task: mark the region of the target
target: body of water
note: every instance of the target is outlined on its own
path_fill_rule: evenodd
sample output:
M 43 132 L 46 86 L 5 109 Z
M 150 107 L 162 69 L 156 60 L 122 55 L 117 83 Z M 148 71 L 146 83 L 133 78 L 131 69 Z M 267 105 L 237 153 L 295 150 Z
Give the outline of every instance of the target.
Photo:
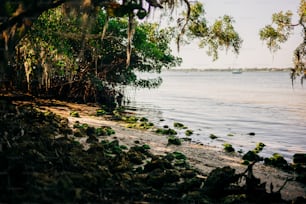
M 168 125 L 172 129 L 174 121 L 182 123 L 195 132 L 191 137 L 193 141 L 197 141 L 205 144 L 222 147 L 223 143 L 231 143 L 236 150 L 241 150 L 245 152 L 254 148 L 258 142 L 263 142 L 266 146 L 261 154 L 266 157 L 270 156 L 274 153 L 281 153 L 286 159 L 291 160 L 294 153 L 306 152 L 306 88 L 303 88 L 297 81 L 293 88 L 288 72 L 244 72 L 241 74 L 232 74 L 232 72 L 210 71 L 166 71 L 161 74 L 164 83 L 157 89 L 140 89 L 129 91 L 131 102 L 129 105 L 137 109 L 136 113 L 147 117 L 158 126 Z M 218 138 L 214 140 L 210 139 L 210 134 L 215 134 Z M 178 136 L 185 137 L 184 131 L 180 131 Z M 152 76 L 147 74 L 142 76 L 144 78 Z M 251 132 L 256 134 L 253 136 L 250 135 Z

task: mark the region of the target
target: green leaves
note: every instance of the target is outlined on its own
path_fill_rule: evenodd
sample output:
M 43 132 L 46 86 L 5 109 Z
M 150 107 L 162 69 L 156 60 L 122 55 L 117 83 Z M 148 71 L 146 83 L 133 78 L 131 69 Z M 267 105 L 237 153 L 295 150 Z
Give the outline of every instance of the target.
M 266 26 L 259 31 L 260 39 L 265 42 L 267 46 L 271 52 L 275 52 L 281 49 L 280 44 L 286 42 L 289 38 L 292 33 L 293 29 L 298 26 L 302 27 L 303 33 L 304 38 L 302 42 L 296 49 L 293 54 L 293 59 L 294 67 L 292 70 L 291 75 L 292 85 L 294 80 L 295 80 L 297 76 L 301 76 L 301 82 L 303 85 L 303 81 L 306 77 L 306 66 L 305 68 L 306 54 L 305 50 L 306 44 L 306 0 L 300 0 L 300 6 L 298 11 L 299 19 L 297 23 L 293 23 L 292 20 L 293 13 L 290 11 L 285 12 L 281 11 L 272 15 L 272 23 Z
M 272 24 L 270 25 L 265 26 L 264 28 L 260 30 L 259 35 L 260 35 L 260 39 L 267 42 L 266 43 L 267 47 L 273 52 L 274 52 L 280 49 L 280 43 L 283 43 L 287 41 L 290 35 L 293 28 L 292 23 L 292 12 L 288 11 L 285 13 L 281 12 L 273 14 L 272 17 Z
M 205 18 L 205 11 L 202 4 L 199 2 L 191 6 L 190 20 L 189 20 L 187 36 L 192 39 L 200 39 L 199 47 L 203 48 L 207 47 L 208 49 L 207 54 L 213 57 L 214 60 L 218 59 L 218 51 L 225 49 L 227 52 L 230 48 L 234 53 L 238 54 L 241 47 L 243 41 L 239 35 L 235 30 L 233 25 L 234 21 L 232 17 L 226 15 L 216 20 L 213 24 L 209 26 L 209 24 Z

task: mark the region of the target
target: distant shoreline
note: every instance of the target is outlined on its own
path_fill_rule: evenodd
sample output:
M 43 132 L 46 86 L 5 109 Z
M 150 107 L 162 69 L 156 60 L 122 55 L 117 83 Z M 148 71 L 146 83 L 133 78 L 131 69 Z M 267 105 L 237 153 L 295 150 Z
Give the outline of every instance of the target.
M 170 68 L 172 69 L 164 70 L 165 71 L 184 71 L 188 72 L 192 71 L 205 72 L 213 71 L 224 72 L 231 72 L 235 70 L 240 70 L 243 72 L 290 72 L 292 68 L 202 68 Z

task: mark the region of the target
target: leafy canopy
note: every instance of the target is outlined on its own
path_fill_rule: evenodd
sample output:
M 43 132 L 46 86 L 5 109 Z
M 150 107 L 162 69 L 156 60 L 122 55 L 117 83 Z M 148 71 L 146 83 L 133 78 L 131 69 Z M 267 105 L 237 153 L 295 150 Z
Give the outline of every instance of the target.
M 281 48 L 280 44 L 286 42 L 290 36 L 293 32 L 294 28 L 298 27 L 302 27 L 303 42 L 299 45 L 297 47 L 293 54 L 293 59 L 294 67 L 291 73 L 291 79 L 294 80 L 297 76 L 301 76 L 301 84 L 306 77 L 306 0 L 301 0 L 299 8 L 297 14 L 299 18 L 298 22 L 294 23 L 292 22 L 292 18 L 293 14 L 292 11 L 287 11 L 285 12 L 281 11 L 272 15 L 272 20 L 271 24 L 267 25 L 260 30 L 259 34 L 261 40 L 266 42 L 267 47 L 273 52 L 275 52 Z
M 199 39 L 199 46 L 202 48 L 207 47 L 208 49 L 207 54 L 213 57 L 214 60 L 218 59 L 218 50 L 224 50 L 228 51 L 230 48 L 234 53 L 238 54 L 241 47 L 243 41 L 239 35 L 235 30 L 233 24 L 235 22 L 231 16 L 225 15 L 216 20 L 213 24 L 209 25 L 209 23 L 205 18 L 205 13 L 204 6 L 199 2 L 194 3 L 196 4 L 191 5 L 189 21 L 187 25 L 187 36 L 192 39 Z

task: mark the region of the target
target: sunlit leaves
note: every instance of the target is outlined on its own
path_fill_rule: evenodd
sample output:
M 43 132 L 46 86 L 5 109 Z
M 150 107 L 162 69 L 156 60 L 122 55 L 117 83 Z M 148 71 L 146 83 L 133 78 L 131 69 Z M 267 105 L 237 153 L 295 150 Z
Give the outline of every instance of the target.
M 303 41 L 296 49 L 293 54 L 294 56 L 293 60 L 294 64 L 294 68 L 292 70 L 291 78 L 294 79 L 299 75 L 301 75 L 303 80 L 306 76 L 306 48 L 305 50 L 306 44 L 306 0 L 300 0 L 300 6 L 298 12 L 299 18 L 298 22 L 294 23 L 292 22 L 292 18 L 293 14 L 291 11 L 283 12 L 276 13 L 272 15 L 272 24 L 268 25 L 261 29 L 259 33 L 261 40 L 265 41 L 267 46 L 271 50 L 269 51 L 275 52 L 281 48 L 279 44 L 286 42 L 289 38 L 292 33 L 293 28 L 298 26 L 302 27 L 303 31 L 303 37 L 304 37 Z
M 306 0 L 301 0 L 300 5 L 300 7 L 298 13 L 300 17 L 300 22 L 302 23 L 306 23 Z
M 198 2 L 191 6 L 190 20 L 188 27 L 188 31 L 187 35 L 189 38 L 201 40 L 199 46 L 203 48 L 207 47 L 207 51 L 208 55 L 212 56 L 215 61 L 218 57 L 218 50 L 226 50 L 232 49 L 233 52 L 237 54 L 239 53 L 239 50 L 242 44 L 242 40 L 238 33 L 235 30 L 233 25 L 234 21 L 230 16 L 226 15 L 218 19 L 210 26 L 204 16 L 205 12 L 203 5 Z

